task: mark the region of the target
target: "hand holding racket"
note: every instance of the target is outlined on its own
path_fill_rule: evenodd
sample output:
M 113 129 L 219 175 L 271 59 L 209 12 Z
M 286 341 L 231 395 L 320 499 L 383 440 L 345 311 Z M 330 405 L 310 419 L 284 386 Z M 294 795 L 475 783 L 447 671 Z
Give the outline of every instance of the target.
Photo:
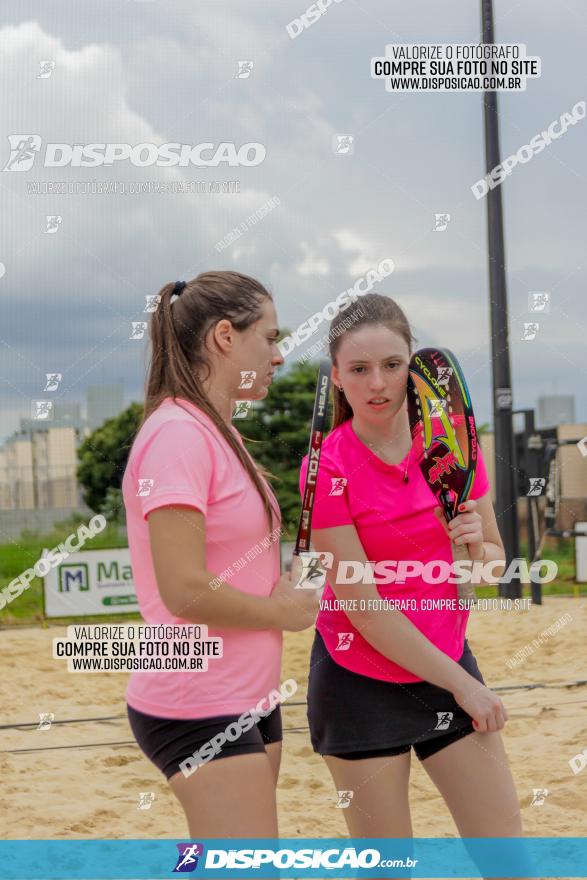
M 477 435 L 472 405 L 465 378 L 454 354 L 447 349 L 426 348 L 416 352 L 410 361 L 408 387 L 408 411 L 412 438 L 422 435 L 423 456 L 420 462 L 420 469 L 430 489 L 437 499 L 447 523 L 459 519 L 447 533 L 450 537 L 454 529 L 457 536 L 472 534 L 478 537 L 478 522 L 470 514 L 479 516 L 467 501 L 473 488 L 477 461 Z M 455 544 L 451 541 L 453 560 L 470 558 L 466 543 Z M 472 583 L 459 583 L 458 588 L 459 597 L 470 600 L 477 599 Z M 465 510 L 460 509 L 465 503 Z

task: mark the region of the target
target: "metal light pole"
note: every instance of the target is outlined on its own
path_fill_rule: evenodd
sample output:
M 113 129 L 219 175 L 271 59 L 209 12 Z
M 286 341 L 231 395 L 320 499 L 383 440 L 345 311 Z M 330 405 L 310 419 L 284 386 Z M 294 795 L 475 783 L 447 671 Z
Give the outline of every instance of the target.
M 517 493 L 515 473 L 515 451 L 513 429 L 511 381 L 509 349 L 507 299 L 501 191 L 498 185 L 487 193 L 488 242 L 493 398 L 497 518 L 505 549 L 507 561 L 519 557 L 519 540 L 517 522 Z M 497 92 L 485 92 L 484 97 L 484 112 L 486 168 L 488 172 L 500 163 Z M 481 0 L 483 43 L 494 43 L 492 0 Z M 521 583 L 514 581 L 510 584 L 500 585 L 500 595 L 514 599 L 521 596 Z

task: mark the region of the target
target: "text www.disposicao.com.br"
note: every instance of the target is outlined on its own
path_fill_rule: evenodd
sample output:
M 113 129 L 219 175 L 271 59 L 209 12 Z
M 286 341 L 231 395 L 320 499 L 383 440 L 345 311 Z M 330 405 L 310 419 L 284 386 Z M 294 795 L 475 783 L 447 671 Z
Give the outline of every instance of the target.
M 155 658 L 141 657 L 115 658 L 75 658 L 71 657 L 69 662 L 73 671 L 93 671 L 97 672 L 106 671 L 133 671 L 138 670 L 142 671 L 161 670 L 196 670 L 202 668 L 201 659 L 197 657 L 177 657 Z

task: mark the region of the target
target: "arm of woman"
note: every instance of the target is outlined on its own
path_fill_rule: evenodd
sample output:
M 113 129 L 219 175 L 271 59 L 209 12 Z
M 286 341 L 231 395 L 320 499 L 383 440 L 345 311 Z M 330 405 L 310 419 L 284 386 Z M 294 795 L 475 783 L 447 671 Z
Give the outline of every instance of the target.
M 428 640 L 400 610 L 393 610 L 382 613 L 376 610 L 344 611 L 352 624 L 367 641 L 385 657 L 422 679 L 453 692 L 457 688 L 470 682 L 471 676 L 456 662 L 450 658 Z M 357 589 L 368 606 L 370 600 L 379 600 L 380 596 L 375 584 L 337 584 L 335 575 L 342 560 L 351 560 L 366 564 L 368 560 L 354 525 L 346 525 L 312 530 L 312 544 L 316 551 L 332 554 L 332 565 L 329 583 L 338 599 L 357 599 Z
M 366 640 L 384 656 L 426 681 L 450 691 L 459 705 L 472 717 L 477 732 L 490 732 L 502 729 L 508 716 L 501 699 L 430 642 L 401 611 L 393 610 L 382 613 L 369 609 L 345 612 L 353 625 Z M 354 525 L 348 525 L 312 530 L 314 550 L 332 554 L 332 572 L 337 573 L 341 560 L 351 560 L 363 563 L 368 561 Z M 329 582 L 338 599 L 357 599 L 357 585 L 338 584 L 335 576 L 331 575 Z M 360 586 L 361 598 L 376 600 L 380 598 L 375 585 L 366 583 Z
M 219 577 L 206 568 L 205 517 L 199 510 L 184 505 L 174 505 L 154 509 L 148 516 L 150 543 L 156 579 L 162 601 L 172 615 L 188 621 L 222 627 L 259 630 L 272 629 L 300 631 L 314 624 L 318 606 L 318 598 L 316 592 L 294 589 L 300 571 L 295 567 L 278 581 L 269 597 L 261 597 L 247 594 L 224 582 L 218 583 Z

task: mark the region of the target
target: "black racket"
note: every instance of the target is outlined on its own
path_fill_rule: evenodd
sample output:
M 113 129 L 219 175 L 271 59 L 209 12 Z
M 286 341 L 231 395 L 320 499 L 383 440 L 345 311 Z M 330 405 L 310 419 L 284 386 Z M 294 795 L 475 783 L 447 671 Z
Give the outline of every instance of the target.
M 310 547 L 311 526 L 315 495 L 316 484 L 322 444 L 325 429 L 330 385 L 331 363 L 329 359 L 325 358 L 320 361 L 318 378 L 311 427 L 308 455 L 308 466 L 306 476 L 297 536 L 293 555 L 300 555 L 300 553 L 309 551 Z
M 315 500 L 317 478 L 322 444 L 325 431 L 330 385 L 331 363 L 328 358 L 323 358 L 320 362 L 312 420 L 308 456 L 308 462 L 296 543 L 293 552 L 293 556 L 299 556 L 310 551 L 311 524 Z M 324 576 L 318 565 L 311 562 L 308 570 L 303 572 L 296 587 L 316 589 L 319 584 L 312 580 L 322 581 Z

